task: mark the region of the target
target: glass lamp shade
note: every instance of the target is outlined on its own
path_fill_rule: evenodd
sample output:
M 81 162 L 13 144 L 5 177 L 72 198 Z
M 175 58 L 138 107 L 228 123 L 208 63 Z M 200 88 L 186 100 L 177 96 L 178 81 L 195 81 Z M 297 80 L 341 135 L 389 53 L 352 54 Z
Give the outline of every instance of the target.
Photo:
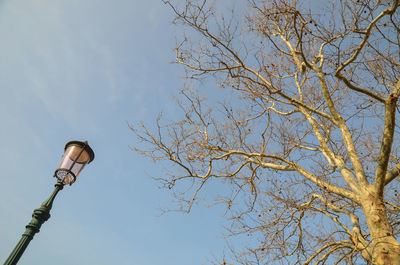
M 66 144 L 64 154 L 58 167 L 55 172 L 55 176 L 58 180 L 64 184 L 68 184 L 70 185 L 75 182 L 75 180 L 86 164 L 89 164 L 94 158 L 94 154 L 93 150 L 89 146 L 87 141 L 83 142 L 79 141 L 71 141 Z

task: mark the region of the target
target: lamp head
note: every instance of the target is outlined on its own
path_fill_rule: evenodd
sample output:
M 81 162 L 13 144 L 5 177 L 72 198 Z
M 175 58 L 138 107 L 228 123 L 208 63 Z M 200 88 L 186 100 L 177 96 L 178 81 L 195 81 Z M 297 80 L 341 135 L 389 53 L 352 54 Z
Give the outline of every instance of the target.
M 65 147 L 64 154 L 58 167 L 55 172 L 55 176 L 59 182 L 70 185 L 75 182 L 77 177 L 84 167 L 85 165 L 90 163 L 94 158 L 94 154 L 93 150 L 89 146 L 87 141 L 69 141 Z

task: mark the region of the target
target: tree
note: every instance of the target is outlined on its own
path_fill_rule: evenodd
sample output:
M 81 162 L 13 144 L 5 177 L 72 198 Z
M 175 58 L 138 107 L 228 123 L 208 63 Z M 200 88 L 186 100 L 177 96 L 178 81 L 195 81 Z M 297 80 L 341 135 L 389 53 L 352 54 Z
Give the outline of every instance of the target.
M 183 118 L 165 123 L 161 119 L 157 119 L 157 129 L 153 131 L 144 126 L 134 131 L 144 145 L 133 149 L 157 161 L 166 160 L 176 166 L 171 175 L 160 179 L 177 195 L 182 211 L 189 211 L 198 195 L 218 180 L 221 186 L 217 202 L 226 204 L 230 235 L 239 236 L 244 234 L 252 236 L 252 241 L 240 251 L 232 250 L 237 263 L 246 264 L 380 264 L 400 264 L 400 244 L 397 238 L 400 230 L 400 209 L 396 178 L 400 175 L 399 128 L 396 124 L 397 102 L 400 92 L 399 58 L 400 46 L 400 34 L 399 1 L 336 0 L 319 2 L 315 1 L 275 0 L 265 1 L 251 0 L 230 13 L 226 10 L 219 11 L 218 5 L 204 1 L 187 0 L 182 3 L 165 2 L 172 10 L 175 16 L 174 23 L 190 31 L 176 46 L 176 61 L 185 67 L 188 82 L 181 92 L 180 104 L 184 114 Z M 225 98 L 213 103 L 192 86 L 196 84 L 204 85 L 203 79 L 215 82 L 221 87 L 216 93 L 225 93 Z

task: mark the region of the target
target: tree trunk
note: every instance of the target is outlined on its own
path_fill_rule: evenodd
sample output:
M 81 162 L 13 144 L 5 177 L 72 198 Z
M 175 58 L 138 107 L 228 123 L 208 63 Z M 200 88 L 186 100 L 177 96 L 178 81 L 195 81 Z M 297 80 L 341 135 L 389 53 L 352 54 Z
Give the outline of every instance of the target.
M 386 208 L 383 202 L 383 196 L 379 195 L 374 191 L 365 192 L 362 201 L 362 208 L 365 214 L 368 226 L 370 231 L 372 243 L 371 251 L 370 255 L 372 256 L 372 263 L 376 265 L 400 265 L 400 244 L 394 237 L 387 219 Z

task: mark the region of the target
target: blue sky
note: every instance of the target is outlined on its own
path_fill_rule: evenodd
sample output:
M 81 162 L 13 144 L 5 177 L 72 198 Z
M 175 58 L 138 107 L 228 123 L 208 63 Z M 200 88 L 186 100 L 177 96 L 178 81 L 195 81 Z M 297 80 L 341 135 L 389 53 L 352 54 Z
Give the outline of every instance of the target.
M 2 214 L 0 221 L 0 258 L 5 260 L 19 239 L 32 213 L 52 192 L 55 180 L 51 177 L 62 155 L 64 144 L 71 140 L 88 140 L 96 155 L 95 159 L 80 175 L 77 182 L 61 191 L 56 199 L 49 221 L 44 224 L 27 249 L 19 264 L 64 265 L 108 264 L 167 265 L 206 264 L 223 251 L 224 241 L 221 234 L 223 222 L 219 208 L 195 207 L 190 215 L 175 213 L 159 216 L 161 208 L 168 207 L 171 196 L 149 177 L 163 174 L 162 168 L 139 156 L 129 149 L 136 141 L 126 122 L 137 123 L 141 121 L 151 124 L 161 110 L 170 117 L 180 114 L 171 98 L 183 83 L 178 77 L 184 75 L 180 66 L 171 63 L 174 58 L 175 28 L 169 23 L 172 17 L 170 10 L 159 0 L 138 1 L 134 0 L 68 0 L 1 0 L 0 5 L 0 112 L 2 144 L 0 150 L 0 210 Z

